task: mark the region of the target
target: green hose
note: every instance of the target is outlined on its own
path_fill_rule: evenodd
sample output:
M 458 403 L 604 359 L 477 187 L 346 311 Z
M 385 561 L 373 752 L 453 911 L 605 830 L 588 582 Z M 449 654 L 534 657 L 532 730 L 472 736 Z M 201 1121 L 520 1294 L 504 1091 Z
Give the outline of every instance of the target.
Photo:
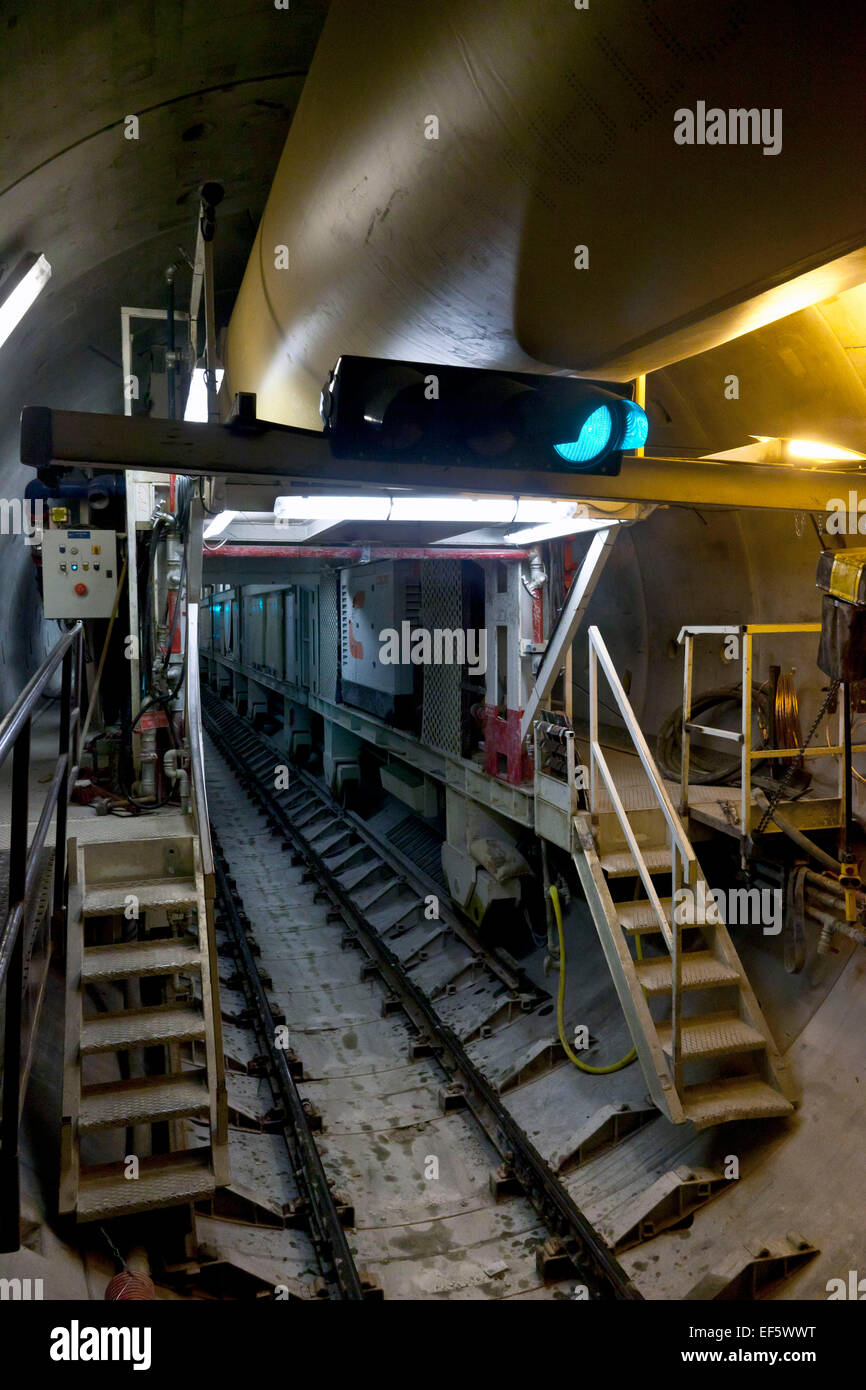
M 636 1048 L 632 1049 L 618 1061 L 606 1066 L 593 1066 L 583 1062 L 579 1058 L 571 1049 L 565 1035 L 563 1020 L 563 1011 L 566 977 L 566 958 L 561 908 L 557 889 L 555 885 L 551 885 L 549 892 L 553 907 L 558 932 L 559 948 L 559 981 L 557 997 L 557 1025 L 559 1040 L 569 1060 L 582 1072 L 598 1075 L 616 1072 L 635 1061 L 637 1056 Z M 636 939 L 638 959 L 643 958 L 639 934 Z

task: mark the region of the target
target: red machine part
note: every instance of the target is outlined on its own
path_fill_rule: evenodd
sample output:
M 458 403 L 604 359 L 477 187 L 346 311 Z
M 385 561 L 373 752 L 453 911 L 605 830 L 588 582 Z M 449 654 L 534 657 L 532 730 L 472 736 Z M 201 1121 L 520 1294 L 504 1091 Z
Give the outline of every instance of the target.
M 504 779 L 514 785 L 520 785 L 533 776 L 534 766 L 532 758 L 522 750 L 521 729 L 522 710 L 507 710 L 504 720 L 495 706 L 483 705 L 481 711 L 481 720 L 484 732 L 485 771 L 488 775 L 503 778 L 500 757 L 505 758 Z

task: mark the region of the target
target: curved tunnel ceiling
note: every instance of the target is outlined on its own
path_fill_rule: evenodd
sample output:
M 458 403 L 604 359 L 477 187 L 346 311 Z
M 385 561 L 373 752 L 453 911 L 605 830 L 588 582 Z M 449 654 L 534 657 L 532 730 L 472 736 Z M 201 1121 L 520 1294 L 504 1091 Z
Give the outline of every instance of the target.
M 750 433 L 803 433 L 862 449 L 866 378 L 866 299 L 850 285 L 866 282 L 866 198 L 857 170 L 866 122 L 861 86 L 866 37 L 858 5 L 843 4 L 799 22 L 787 3 L 615 0 L 580 11 L 564 0 L 402 5 L 378 0 L 294 0 L 288 12 L 253 0 L 230 7 L 201 0 L 121 6 L 96 0 L 75 13 L 56 2 L 3 8 L 0 97 L 0 276 L 27 250 L 45 251 L 55 268 L 52 281 L 0 357 L 0 482 L 5 496 L 17 496 L 30 474 L 18 465 L 18 415 L 24 403 L 118 413 L 121 409 L 120 304 L 160 304 L 165 266 L 194 244 L 197 189 L 205 177 L 224 182 L 217 247 L 218 315 L 224 321 L 244 275 L 227 346 L 227 390 L 256 390 L 261 416 L 318 428 L 318 395 L 324 375 L 341 352 L 619 376 L 646 369 L 655 445 L 708 450 L 736 446 Z M 675 146 L 673 111 L 700 102 L 783 109 L 783 147 L 777 156 L 753 147 Z M 20 620 L 0 633 L 1 698 L 7 699 L 38 652 L 39 604 L 28 552 L 0 536 L 0 579 Z M 142 123 L 138 142 L 123 139 L 124 117 L 134 112 Z M 722 383 L 731 371 L 740 377 L 739 399 L 727 400 Z M 289 246 L 289 270 L 274 269 L 272 247 Z M 810 272 L 820 278 L 796 297 L 790 281 Z M 589 271 L 572 266 L 577 244 L 589 246 Z M 782 287 L 782 305 L 754 303 Z M 791 308 L 789 316 L 727 340 Z M 179 273 L 179 305 L 189 282 Z
M 293 0 L 289 12 L 252 0 L 227 5 L 205 0 L 136 0 L 134 6 L 99 0 L 75 6 L 26 1 L 2 6 L 0 21 L 0 283 L 27 250 L 46 253 L 54 275 L 33 308 L 0 352 L 0 493 L 18 498 L 33 474 L 19 465 L 19 410 L 29 402 L 79 410 L 123 412 L 120 306 L 163 306 L 165 270 L 180 251 L 194 252 L 199 185 L 206 179 L 220 180 L 226 188 L 216 254 L 218 319 L 226 322 L 327 9 L 327 0 Z M 0 536 L 0 582 L 16 621 L 0 624 L 0 703 L 7 706 L 42 653 L 40 602 L 28 551 L 16 537 Z M 186 308 L 191 274 L 184 268 L 177 273 L 177 308 Z M 139 140 L 124 139 L 124 117 L 139 115 Z
M 789 4 L 613 0 L 581 10 L 557 0 L 396 6 L 388 0 L 334 0 L 277 174 L 229 329 L 226 391 L 256 390 L 261 418 L 318 428 L 318 392 L 340 352 L 533 370 L 539 367 L 622 379 L 664 367 L 866 280 L 866 193 L 855 171 L 866 129 L 862 88 L 866 35 L 858 5 L 810 8 L 806 23 Z M 763 154 L 763 145 L 675 144 L 675 110 L 766 107 L 769 133 L 782 137 L 778 153 Z M 671 399 L 699 384 L 672 374 L 665 388 Z M 575 269 L 574 248 L 588 247 L 589 269 Z M 289 269 L 275 268 L 275 247 L 289 248 Z M 707 429 L 697 424 L 677 443 L 691 445 Z M 701 416 L 700 401 L 679 414 Z

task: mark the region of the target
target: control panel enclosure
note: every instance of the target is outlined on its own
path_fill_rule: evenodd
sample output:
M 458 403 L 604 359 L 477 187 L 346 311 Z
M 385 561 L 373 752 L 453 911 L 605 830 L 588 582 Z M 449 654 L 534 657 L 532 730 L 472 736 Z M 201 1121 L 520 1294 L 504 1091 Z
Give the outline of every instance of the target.
M 42 563 L 44 615 L 47 619 L 109 618 L 112 612 L 118 581 L 116 531 L 84 527 L 45 530 L 42 539 Z

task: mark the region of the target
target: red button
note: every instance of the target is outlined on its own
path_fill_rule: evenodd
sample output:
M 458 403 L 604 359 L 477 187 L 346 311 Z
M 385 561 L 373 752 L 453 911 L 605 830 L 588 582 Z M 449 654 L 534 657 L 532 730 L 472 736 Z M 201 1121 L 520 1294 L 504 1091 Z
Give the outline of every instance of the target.
M 74 591 L 77 595 L 82 596 L 86 595 L 88 591 L 87 585 L 81 582 L 75 584 Z

